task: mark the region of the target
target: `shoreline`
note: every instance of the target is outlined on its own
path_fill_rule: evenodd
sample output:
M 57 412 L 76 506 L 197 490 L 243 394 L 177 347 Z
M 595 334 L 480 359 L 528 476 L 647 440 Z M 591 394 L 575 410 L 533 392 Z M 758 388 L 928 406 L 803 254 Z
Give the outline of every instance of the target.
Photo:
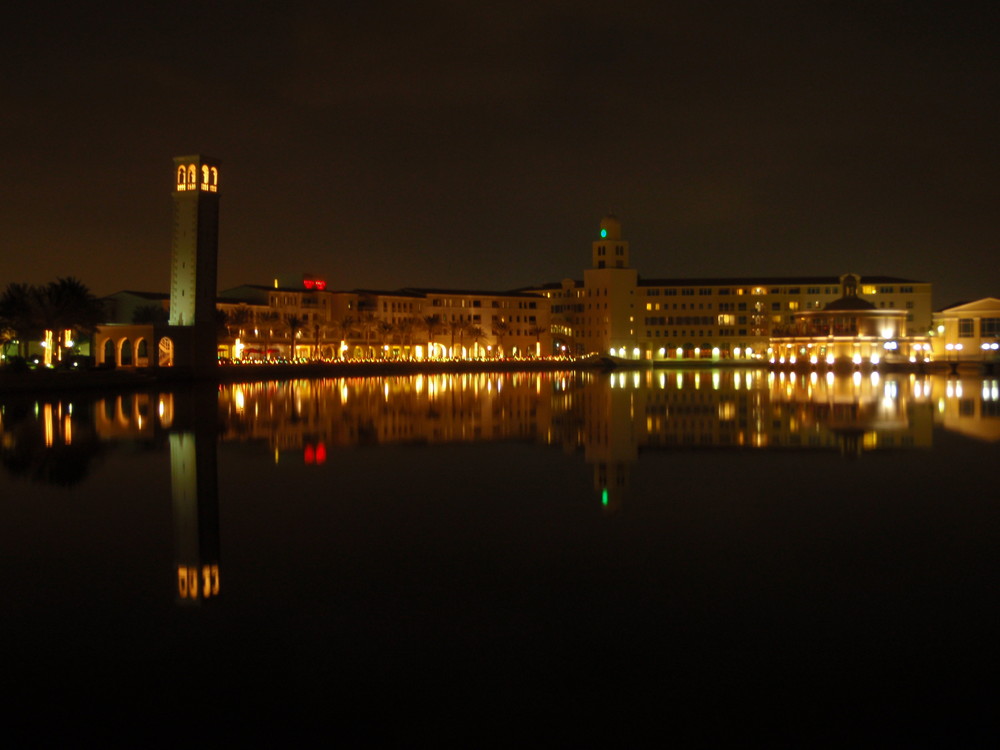
M 369 377 L 424 374 L 498 372 L 538 372 L 598 370 L 609 369 L 609 363 L 596 357 L 579 359 L 419 361 L 286 363 L 274 364 L 220 365 L 215 373 L 202 375 L 182 370 L 163 369 L 158 371 L 138 369 L 94 370 L 79 371 L 61 370 L 36 370 L 17 373 L 0 370 L 0 394 L 63 390 L 68 392 L 93 389 L 128 390 L 199 383 L 256 382 L 307 378 Z
M 701 369 L 763 369 L 782 372 L 822 372 L 849 373 L 857 368 L 841 368 L 800 363 L 778 365 L 765 362 L 745 360 L 683 360 L 633 361 L 591 356 L 575 359 L 514 360 L 398 361 L 339 362 L 221 365 L 212 375 L 197 375 L 187 371 L 165 369 L 158 371 L 134 369 L 70 371 L 46 370 L 13 373 L 0 369 L 0 394 L 31 392 L 93 390 L 129 390 L 200 383 L 256 382 L 304 378 L 379 377 L 400 375 L 497 372 L 610 371 Z M 992 374 L 992 363 L 967 362 L 957 363 L 933 362 L 916 364 L 896 363 L 864 368 L 864 371 L 934 373 Z

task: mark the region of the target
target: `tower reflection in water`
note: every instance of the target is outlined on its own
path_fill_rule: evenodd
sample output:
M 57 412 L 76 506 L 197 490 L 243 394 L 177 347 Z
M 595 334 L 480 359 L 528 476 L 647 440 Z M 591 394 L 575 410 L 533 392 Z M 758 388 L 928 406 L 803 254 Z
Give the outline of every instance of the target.
M 172 513 L 174 528 L 176 599 L 179 604 L 193 605 L 218 597 L 221 593 L 219 512 L 217 468 L 218 422 L 218 387 L 212 384 L 200 384 L 195 387 L 174 392 L 121 394 L 98 399 L 94 405 L 96 433 L 103 440 L 135 440 L 156 444 L 166 441 L 169 446 Z
M 218 597 L 220 593 L 220 541 L 217 466 L 218 427 L 217 388 L 210 384 L 200 384 L 196 389 L 179 394 L 175 400 L 175 428 L 169 433 L 172 502 L 177 570 L 177 595 L 179 603 L 195 603 Z

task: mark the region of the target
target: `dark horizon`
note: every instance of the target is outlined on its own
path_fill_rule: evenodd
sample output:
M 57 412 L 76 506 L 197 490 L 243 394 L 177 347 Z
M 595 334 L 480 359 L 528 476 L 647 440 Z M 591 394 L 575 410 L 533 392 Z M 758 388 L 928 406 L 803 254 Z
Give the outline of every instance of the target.
M 635 268 L 644 278 L 732 277 L 860 274 L 894 276 L 934 283 L 934 308 L 1000 293 L 996 247 L 998 83 L 995 51 L 1000 10 L 988 3 L 842 3 L 807 7 L 785 2 L 722 5 L 625 3 L 615 9 L 545 0 L 516 10 L 394 3 L 358 8 L 177 3 L 162 7 L 18 8 L 3 75 L 9 175 L 0 282 L 42 283 L 72 274 L 101 296 L 124 289 L 156 291 L 169 287 L 171 157 L 200 152 L 222 159 L 219 289 L 307 270 L 323 277 L 335 289 L 423 287 L 512 289 L 581 276 L 600 218 L 611 210 L 621 218 Z

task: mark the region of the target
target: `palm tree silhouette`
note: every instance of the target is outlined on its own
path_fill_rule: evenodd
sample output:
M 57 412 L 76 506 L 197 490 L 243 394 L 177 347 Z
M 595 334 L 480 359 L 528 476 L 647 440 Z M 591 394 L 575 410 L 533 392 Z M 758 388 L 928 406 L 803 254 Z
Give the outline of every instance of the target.
M 296 355 L 295 350 L 295 340 L 299 331 L 302 329 L 307 320 L 302 316 L 293 313 L 284 315 L 284 321 L 289 331 L 291 341 L 289 347 L 290 349 L 289 358 L 294 359 Z

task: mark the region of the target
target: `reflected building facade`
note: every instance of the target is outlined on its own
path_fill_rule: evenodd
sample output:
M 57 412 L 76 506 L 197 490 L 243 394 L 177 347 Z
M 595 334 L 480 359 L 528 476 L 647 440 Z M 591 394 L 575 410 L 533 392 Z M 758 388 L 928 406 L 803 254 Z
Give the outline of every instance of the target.
M 12 397 L 0 403 L 0 456 L 9 473 L 41 481 L 66 482 L 84 479 L 93 456 L 119 442 L 142 442 L 169 450 L 177 547 L 178 597 L 191 600 L 218 593 L 219 536 L 216 455 L 218 441 L 244 442 L 276 462 L 321 466 L 334 452 L 366 445 L 433 445 L 502 441 L 548 446 L 579 454 L 591 468 L 595 497 L 604 508 L 619 508 L 628 493 L 632 471 L 647 451 L 777 450 L 832 451 L 854 458 L 872 451 L 931 449 L 936 427 L 984 441 L 1000 441 L 1000 379 L 946 376 L 942 374 L 807 373 L 742 370 L 647 370 L 606 374 L 587 372 L 446 374 L 383 378 L 340 378 L 230 385 L 191 391 L 138 392 L 83 399 Z

